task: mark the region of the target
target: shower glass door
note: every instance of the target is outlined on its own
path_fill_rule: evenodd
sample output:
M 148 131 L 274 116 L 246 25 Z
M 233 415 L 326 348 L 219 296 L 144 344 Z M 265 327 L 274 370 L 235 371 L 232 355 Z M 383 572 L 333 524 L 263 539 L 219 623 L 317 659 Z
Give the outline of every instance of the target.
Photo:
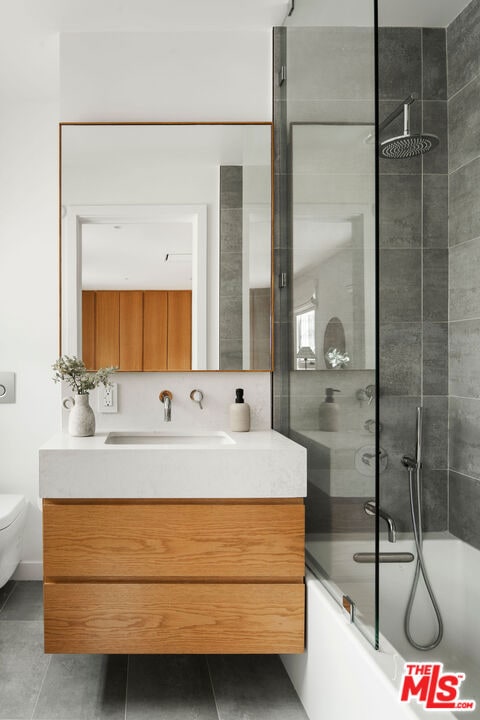
M 339 0 L 334 4 L 299 0 L 285 24 L 283 39 L 277 36 L 276 61 L 279 80 L 275 100 L 277 133 L 282 132 L 288 161 L 278 181 L 287 183 L 288 209 L 288 231 L 284 234 L 288 248 L 290 331 L 288 340 L 289 378 L 289 435 L 307 448 L 308 465 L 307 528 L 306 549 L 308 566 L 322 581 L 373 644 L 377 643 L 376 563 L 376 483 L 377 463 L 376 388 L 375 113 L 375 45 L 373 0 L 359 0 L 352 15 L 352 3 Z M 379 463 L 389 462 L 385 454 Z

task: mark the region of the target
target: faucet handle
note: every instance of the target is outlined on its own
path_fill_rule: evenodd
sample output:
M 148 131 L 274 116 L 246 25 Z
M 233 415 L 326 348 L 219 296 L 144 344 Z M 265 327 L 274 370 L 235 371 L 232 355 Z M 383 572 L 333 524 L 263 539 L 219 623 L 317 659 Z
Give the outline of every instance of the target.
M 203 392 L 201 390 L 197 389 L 193 389 L 190 394 L 190 397 L 193 402 L 198 403 L 200 409 L 203 409 L 202 403 L 204 396 Z
M 166 390 L 164 390 L 160 392 L 159 396 L 159 400 L 163 403 L 165 402 L 165 398 L 168 397 L 171 402 L 173 398 L 173 394 L 170 391 Z

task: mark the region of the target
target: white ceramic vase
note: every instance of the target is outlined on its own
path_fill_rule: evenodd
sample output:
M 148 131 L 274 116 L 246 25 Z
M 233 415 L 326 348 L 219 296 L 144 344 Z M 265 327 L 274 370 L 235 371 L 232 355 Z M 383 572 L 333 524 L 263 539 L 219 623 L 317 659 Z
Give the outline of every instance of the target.
M 89 403 L 89 393 L 80 395 L 76 394 L 71 398 L 67 398 L 64 402 L 64 406 L 70 410 L 68 428 L 70 436 L 81 437 L 93 436 L 95 433 L 95 415 Z

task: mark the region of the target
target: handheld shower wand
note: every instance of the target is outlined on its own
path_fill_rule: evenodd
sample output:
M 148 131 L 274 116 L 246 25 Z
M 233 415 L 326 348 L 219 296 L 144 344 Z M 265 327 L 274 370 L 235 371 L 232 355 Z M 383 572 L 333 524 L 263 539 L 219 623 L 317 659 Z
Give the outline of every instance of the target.
M 422 501 L 422 475 L 423 429 L 423 407 L 416 407 L 416 443 L 415 458 L 406 455 L 402 457 L 402 464 L 407 468 L 409 479 L 410 503 L 413 531 L 417 553 L 417 559 L 413 581 L 404 618 L 404 630 L 409 643 L 418 650 L 431 650 L 437 647 L 443 638 L 443 623 L 439 607 L 429 580 L 423 555 Z M 426 644 L 417 643 L 413 638 L 410 628 L 412 609 L 417 590 L 420 577 L 421 573 L 436 616 L 438 628 L 437 633 L 431 642 Z

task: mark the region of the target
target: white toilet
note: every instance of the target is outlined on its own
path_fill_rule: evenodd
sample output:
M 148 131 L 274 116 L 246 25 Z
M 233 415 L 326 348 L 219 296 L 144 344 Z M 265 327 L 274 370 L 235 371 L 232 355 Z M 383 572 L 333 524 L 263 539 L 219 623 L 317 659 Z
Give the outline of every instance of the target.
M 0 589 L 11 578 L 20 560 L 22 545 L 23 533 L 27 511 L 27 503 L 25 497 L 21 495 L 9 494 L 0 494 Z

